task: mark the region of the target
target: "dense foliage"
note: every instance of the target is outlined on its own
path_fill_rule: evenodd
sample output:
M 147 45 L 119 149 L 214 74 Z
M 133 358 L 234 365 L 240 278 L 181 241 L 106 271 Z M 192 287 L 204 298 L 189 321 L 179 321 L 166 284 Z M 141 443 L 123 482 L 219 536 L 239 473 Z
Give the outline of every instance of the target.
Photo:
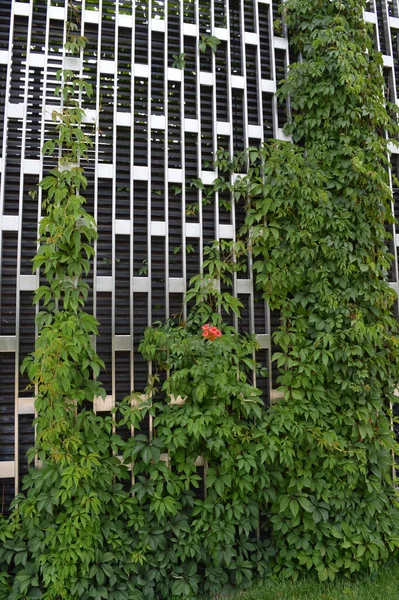
M 391 409 L 398 380 L 398 325 L 391 311 L 396 297 L 386 280 L 392 257 L 388 252 L 386 222 L 392 222 L 386 134 L 397 136 L 397 128 L 389 116 L 383 93 L 382 60 L 374 51 L 358 0 L 323 2 L 315 0 L 288 0 L 283 8 L 293 50 L 300 53 L 301 60 L 292 66 L 280 94 L 290 101 L 292 116 L 285 133 L 292 134 L 294 144 L 282 143 L 249 153 L 250 169 L 247 179 L 237 185 L 250 201 L 247 224 L 251 229 L 256 281 L 270 305 L 281 311 L 281 325 L 274 338 L 281 350 L 275 357 L 281 374 L 279 381 L 285 399 L 271 410 L 267 426 L 277 434 L 284 449 L 275 461 L 283 476 L 270 515 L 272 542 L 277 552 L 273 571 L 287 577 L 315 568 L 321 579 L 333 578 L 335 574 L 373 569 L 399 545 L 397 500 L 393 490 L 392 467 L 396 445 L 391 427 Z M 294 500 L 298 493 L 304 494 L 311 506 L 309 511 Z
M 268 572 L 269 540 L 260 540 L 257 534 L 261 509 L 270 501 L 275 475 L 263 467 L 273 453 L 265 442 L 264 430 L 255 421 L 262 423 L 265 414 L 259 392 L 251 383 L 249 377 L 256 366 L 251 357 L 257 344 L 252 339 L 240 337 L 232 328 L 224 326 L 205 328 L 202 335 L 195 321 L 183 326 L 169 325 L 147 330 L 141 348 L 143 355 L 157 367 L 157 376 L 167 369 L 171 375 L 162 385 L 163 397 L 151 407 L 156 435 L 150 443 L 141 433 L 126 443 L 124 458 L 128 461 L 134 460 L 134 526 L 141 550 L 142 562 L 139 572 L 144 579 L 152 579 L 156 598 L 195 598 L 200 592 L 215 593 L 225 584 L 248 586 L 254 577 L 264 577 Z M 213 339 L 212 330 L 222 333 Z M 205 487 L 201 477 L 205 468 Z
M 85 281 L 93 254 L 92 245 L 97 236 L 94 220 L 84 209 L 85 199 L 83 195 L 87 182 L 79 162 L 84 160 L 91 141 L 81 126 L 84 114 L 76 99 L 82 91 L 91 94 L 91 86 L 68 70 L 60 70 L 57 75 L 60 84 L 56 91 L 62 98 L 62 108 L 54 111 L 52 116 L 59 138 L 45 144 L 43 151 L 52 155 L 57 148 L 60 164 L 39 183 L 43 193 L 43 217 L 40 224 L 40 246 L 33 262 L 33 270 L 40 269 L 45 281 L 36 292 L 34 301 L 39 307 L 36 320 L 39 335 L 33 353 L 25 359 L 23 366 L 37 390 L 35 406 L 38 416 L 35 421 L 36 445 L 29 453 L 30 460 L 35 459 L 38 469 L 32 469 L 24 481 L 24 491 L 14 501 L 10 519 L 0 519 L 0 597 L 6 599 L 111 598 L 116 600 L 131 597 L 130 570 L 131 540 L 126 530 L 126 517 L 123 513 L 123 504 L 128 496 L 121 482 L 127 475 L 127 470 L 115 455 L 118 448 L 113 432 L 114 423 L 111 417 L 103 419 L 83 407 L 105 393 L 97 378 L 103 364 L 93 348 L 91 339 L 97 332 L 97 321 L 83 310 L 90 289 Z M 76 35 L 77 23 L 68 24 L 67 50 L 79 52 L 86 40 Z
M 0 598 L 18 600 L 28 598 L 138 600 L 196 598 L 201 593 L 216 593 L 223 585 L 246 586 L 269 573 L 296 578 L 304 571 L 315 570 L 321 580 L 359 571 L 374 571 L 399 545 L 399 515 L 391 476 L 396 445 L 391 428 L 391 408 L 398 379 L 398 326 L 391 312 L 395 298 L 386 279 L 391 260 L 385 224 L 391 220 L 387 138 L 398 134 L 384 100 L 380 57 L 375 54 L 362 16 L 361 1 L 286 0 L 283 17 L 301 61 L 292 66 L 280 93 L 290 102 L 292 118 L 285 128 L 295 143 L 277 142 L 230 160 L 224 155 L 218 162 L 220 174 L 213 191 L 230 190 L 236 199 L 245 198 L 247 217 L 241 242 L 213 244 L 205 251 L 204 272 L 193 279 L 187 297 L 189 308 L 187 321 L 157 324 L 147 330 L 139 348 L 153 370 L 146 389 L 133 394 L 105 418 L 94 414 L 89 403 L 105 393 L 97 378 L 103 365 L 90 343 L 98 323 L 83 311 L 89 288 L 85 282 L 96 236 L 95 224 L 83 207 L 86 182 L 80 163 L 90 142 L 81 129 L 82 114 L 74 91 L 90 93 L 90 88 L 67 71 L 60 71 L 63 111 L 54 114 L 60 140 L 46 144 L 45 152 L 61 151 L 62 164 L 42 180 L 44 217 L 40 227 L 41 244 L 33 264 L 47 280 L 37 291 L 39 340 L 24 366 L 37 389 L 36 446 L 30 454 L 41 468 L 31 470 L 7 520 L 0 520 Z M 257 282 L 269 304 L 281 312 L 281 325 L 275 336 L 282 400 L 266 412 L 253 380 L 260 367 L 253 359 L 257 346 L 254 337 L 240 335 L 222 319 L 230 312 L 239 317 L 242 304 L 229 293 L 236 271 L 242 268 L 248 240 Z M 85 42 L 70 25 L 69 49 L 79 52 Z M 140 432 L 140 423 L 147 412 L 153 421 L 150 437 Z M 229 171 L 241 171 L 247 164 L 248 174 L 230 183 Z M 125 441 L 118 434 L 119 426 L 128 426 L 135 433 Z

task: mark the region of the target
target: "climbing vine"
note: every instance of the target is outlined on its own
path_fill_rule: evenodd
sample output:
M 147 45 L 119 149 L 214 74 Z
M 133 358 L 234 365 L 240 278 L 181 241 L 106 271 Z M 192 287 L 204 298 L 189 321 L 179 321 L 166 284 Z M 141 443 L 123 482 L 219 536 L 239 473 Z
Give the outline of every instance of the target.
M 9 599 L 41 598 L 49 600 L 63 598 L 111 598 L 116 600 L 131 597 L 130 567 L 131 543 L 125 528 L 126 520 L 119 518 L 128 495 L 120 482 L 127 477 L 127 470 L 116 457 L 118 446 L 112 417 L 101 418 L 85 405 L 106 394 L 97 378 L 103 365 L 92 345 L 91 337 L 97 334 L 97 321 L 83 309 L 90 289 L 86 281 L 93 255 L 93 243 L 97 236 L 94 220 L 84 208 L 87 181 L 81 164 L 85 159 L 92 141 L 82 127 L 83 112 L 77 99 L 82 93 L 91 94 L 91 86 L 69 70 L 61 70 L 56 74 L 60 84 L 56 91 L 62 98 L 60 110 L 54 110 L 52 118 L 59 137 L 44 144 L 43 153 L 58 154 L 58 166 L 42 179 L 40 186 L 43 191 L 42 218 L 39 231 L 39 249 L 33 261 L 33 270 L 40 269 L 44 283 L 35 291 L 34 302 L 39 308 L 36 320 L 38 335 L 33 353 L 24 360 L 22 367 L 37 390 L 35 408 L 38 416 L 35 420 L 36 444 L 28 454 L 30 461 L 36 459 L 41 468 L 31 469 L 23 484 L 24 491 L 14 500 L 10 519 L 0 521 L 0 597 Z M 68 24 L 69 37 L 65 49 L 71 53 L 79 53 L 86 41 L 77 34 L 76 12 L 72 11 L 73 23 Z
M 275 466 L 282 474 L 270 512 L 271 541 L 276 551 L 273 570 L 282 577 L 296 577 L 304 571 L 317 570 L 320 580 L 333 579 L 336 574 L 375 570 L 399 545 L 398 502 L 392 479 L 393 455 L 398 451 L 391 425 L 394 391 L 398 384 L 398 325 L 392 313 L 396 297 L 386 278 L 393 257 L 389 252 L 386 224 L 392 223 L 388 151 L 388 137 L 397 138 L 396 109 L 384 100 L 381 56 L 376 54 L 362 13 L 363 3 L 356 0 L 321 2 L 317 0 L 287 0 L 283 13 L 293 49 L 302 59 L 290 67 L 289 75 L 278 94 L 290 104 L 292 116 L 284 128 L 295 143 L 277 142 L 246 154 L 250 167 L 247 176 L 236 184 L 234 193 L 248 202 L 246 225 L 250 232 L 256 282 L 270 306 L 281 311 L 281 325 L 273 337 L 280 350 L 274 357 L 280 372 L 279 383 L 284 399 L 268 413 L 266 429 L 276 434 L 284 451 L 276 456 Z
M 391 261 L 386 224 L 392 222 L 389 180 L 388 138 L 398 136 L 394 108 L 384 100 L 381 56 L 374 52 L 359 0 L 321 2 L 317 0 L 286 0 L 282 16 L 301 61 L 293 65 L 279 93 L 290 105 L 291 117 L 285 129 L 295 143 L 275 142 L 237 157 L 218 156 L 219 178 L 205 196 L 226 190 L 246 208 L 246 220 L 240 241 L 214 243 L 206 249 L 203 272 L 193 279 L 187 295 L 188 317 L 147 328 L 139 350 L 153 365 L 147 388 L 132 394 L 107 417 L 99 417 L 86 405 L 105 393 L 98 379 L 103 364 L 90 343 L 98 322 L 83 310 L 89 291 L 86 281 L 97 233 L 94 221 L 84 209 L 85 176 L 81 166 L 91 142 L 82 126 L 83 112 L 75 98 L 92 88 L 66 69 L 59 72 L 63 110 L 53 112 L 59 139 L 45 143 L 44 152 L 60 154 L 60 163 L 40 183 L 44 196 L 39 249 L 33 263 L 46 280 L 36 292 L 38 338 L 34 351 L 22 365 L 37 388 L 36 446 L 29 455 L 40 463 L 24 480 L 24 492 L 16 498 L 10 519 L 0 521 L 0 598 L 144 600 L 190 598 L 217 593 L 224 586 L 247 586 L 268 574 L 296 578 L 305 571 L 315 570 L 321 580 L 373 570 L 399 547 L 399 512 L 392 479 L 393 455 L 398 451 L 391 426 L 394 391 L 398 381 L 398 325 L 391 312 L 396 298 L 386 279 Z M 250 251 L 257 284 L 270 306 L 281 311 L 281 325 L 274 337 L 279 349 L 275 356 L 283 399 L 266 412 L 259 390 L 252 384 L 261 367 L 253 359 L 257 346 L 254 336 L 241 335 L 225 321 L 232 314 L 239 319 L 242 305 L 230 292 L 235 272 L 245 269 Z M 86 42 L 69 26 L 68 52 L 79 52 Z M 140 431 L 140 423 L 148 413 L 154 422 L 151 437 Z M 121 425 L 135 430 L 126 441 L 117 433 Z M 230 172 L 241 172 L 246 165 L 248 174 L 230 183 Z

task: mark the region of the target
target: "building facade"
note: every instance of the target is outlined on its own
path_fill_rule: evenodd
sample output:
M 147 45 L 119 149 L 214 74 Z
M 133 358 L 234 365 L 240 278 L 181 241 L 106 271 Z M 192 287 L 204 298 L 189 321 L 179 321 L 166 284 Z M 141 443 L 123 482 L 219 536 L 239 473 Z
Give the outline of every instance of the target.
M 226 199 L 215 194 L 211 203 L 202 203 L 202 196 L 218 174 L 213 164 L 218 147 L 232 154 L 250 146 L 257 146 L 273 138 L 282 139 L 288 107 L 277 103 L 275 92 L 293 57 L 279 17 L 280 0 L 72 0 L 81 34 L 88 40 L 80 59 L 65 53 L 68 16 L 68 0 L 1 0 L 0 5 L 0 381 L 0 513 L 6 509 L 27 470 L 26 451 L 34 444 L 34 390 L 20 373 L 20 362 L 34 347 L 36 310 L 31 301 L 41 278 L 32 272 L 31 260 L 35 253 L 41 202 L 38 182 L 57 162 L 40 154 L 43 143 L 57 135 L 50 115 L 61 103 L 55 93 L 58 69 L 70 69 L 93 84 L 94 96 L 81 98 L 86 114 L 84 128 L 94 142 L 84 171 L 88 179 L 87 204 L 98 225 L 98 239 L 90 276 L 91 295 L 86 307 L 101 323 L 95 347 L 107 366 L 101 378 L 108 393 L 105 401 L 96 402 L 95 410 L 105 413 L 132 390 L 143 390 L 149 369 L 137 350 L 146 325 L 185 313 L 183 298 L 191 277 L 200 273 L 204 247 L 214 240 L 234 240 L 244 218 L 239 205 L 226 210 Z M 394 102 L 398 102 L 399 69 L 399 0 L 370 0 L 364 18 L 373 24 L 376 45 L 383 55 L 387 96 Z M 241 330 L 256 333 L 260 344 L 257 360 L 270 367 L 271 333 L 279 321 L 257 294 L 250 269 L 234 278 L 233 290 L 245 307 L 240 322 L 233 322 Z M 267 405 L 277 399 L 273 369 L 269 379 L 257 379 Z M 392 173 L 399 177 L 399 153 L 392 153 Z M 396 260 L 390 274 L 392 285 L 398 290 L 398 271 Z M 394 183 L 395 213 L 399 210 L 399 191 Z M 391 250 L 396 255 L 397 237 L 395 231 Z M 206 190 L 192 184 L 200 178 Z M 151 431 L 151 422 L 145 422 L 143 431 Z

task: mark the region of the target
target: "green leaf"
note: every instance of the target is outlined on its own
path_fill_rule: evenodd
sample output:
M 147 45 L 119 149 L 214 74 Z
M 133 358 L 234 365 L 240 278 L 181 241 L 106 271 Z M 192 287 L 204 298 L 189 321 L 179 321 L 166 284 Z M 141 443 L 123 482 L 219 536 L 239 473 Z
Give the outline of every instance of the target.
M 295 517 L 298 515 L 299 509 L 299 505 L 297 500 L 296 499 L 292 499 L 290 502 L 290 510 L 293 516 Z
M 305 511 L 309 512 L 313 512 L 313 507 L 310 501 L 306 498 L 302 496 L 297 496 L 297 499 L 299 503 Z

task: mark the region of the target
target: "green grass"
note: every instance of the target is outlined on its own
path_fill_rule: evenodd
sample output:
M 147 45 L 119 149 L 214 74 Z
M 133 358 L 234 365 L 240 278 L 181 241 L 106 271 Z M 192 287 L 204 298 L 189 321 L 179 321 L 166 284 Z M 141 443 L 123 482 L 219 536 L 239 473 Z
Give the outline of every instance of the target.
M 399 600 L 399 564 L 392 564 L 381 569 L 375 577 L 370 578 L 359 578 L 352 580 L 340 580 L 336 582 L 321 583 L 311 578 L 306 579 L 293 583 L 267 583 L 253 588 L 249 591 L 218 597 L 213 600 L 342 600 Z

